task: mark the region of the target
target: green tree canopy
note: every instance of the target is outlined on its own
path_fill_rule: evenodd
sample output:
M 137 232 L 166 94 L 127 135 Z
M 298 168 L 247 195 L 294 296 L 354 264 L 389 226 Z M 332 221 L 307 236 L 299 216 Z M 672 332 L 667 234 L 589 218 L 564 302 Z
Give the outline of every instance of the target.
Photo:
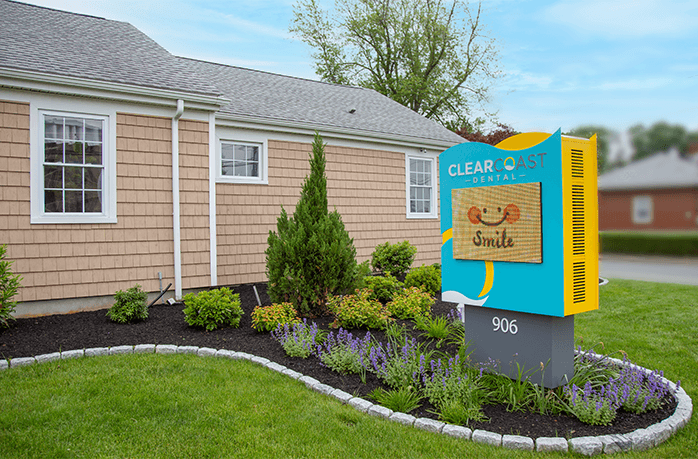
M 321 10 L 316 0 L 300 0 L 294 6 L 294 17 L 290 30 L 313 49 L 316 72 L 325 82 L 354 85 L 373 89 L 405 106 L 454 130 L 467 124 L 474 103 L 483 108 L 491 83 L 496 76 L 497 51 L 494 41 L 483 34 L 481 19 L 481 5 L 471 11 L 466 2 L 455 0 L 451 2 L 439 0 L 336 0 L 335 7 L 331 14 Z
M 630 132 L 635 153 L 632 160 L 635 161 L 647 157 L 659 152 L 664 152 L 673 147 L 677 148 L 681 153 L 686 154 L 689 138 L 695 138 L 695 133 L 689 133 L 683 125 L 672 125 L 664 121 L 653 124 L 649 129 L 641 124 L 636 125 L 630 128 Z

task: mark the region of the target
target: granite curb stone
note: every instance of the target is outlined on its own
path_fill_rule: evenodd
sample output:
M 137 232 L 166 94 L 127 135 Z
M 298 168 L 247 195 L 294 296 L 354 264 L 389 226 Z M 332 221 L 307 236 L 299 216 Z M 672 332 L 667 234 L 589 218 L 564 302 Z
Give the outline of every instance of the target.
M 133 346 L 127 346 L 123 345 L 125 346 L 118 346 L 112 347 L 108 350 L 110 355 L 125 354 L 132 354 L 133 352 Z
M 588 437 L 579 437 L 568 440 L 569 446 L 569 451 L 580 454 L 588 456 L 599 454 L 603 451 L 603 443 L 596 437 L 586 436 Z
M 394 412 L 389 409 L 321 383 L 315 379 L 304 375 L 267 359 L 242 352 L 193 346 L 141 344 L 134 346 L 117 346 L 109 348 L 96 348 L 73 350 L 7 360 L 0 360 L 0 371 L 13 367 L 86 356 L 109 355 L 128 353 L 193 354 L 249 360 L 303 382 L 308 387 L 324 394 L 330 395 L 360 411 L 406 425 L 412 425 L 418 428 L 459 438 L 469 439 L 475 442 L 521 450 L 573 452 L 589 456 L 604 453 L 609 454 L 630 450 L 641 451 L 661 444 L 689 422 L 693 411 L 692 400 L 681 386 L 676 390 L 676 384 L 663 378 L 672 390 L 676 391 L 675 396 L 678 404 L 674 414 L 659 423 L 626 434 L 591 437 L 579 437 L 566 440 L 560 437 L 540 437 L 534 441 L 531 437 L 512 435 L 502 435 L 483 430 L 474 431 L 465 427 L 453 425 L 427 418 L 417 418 L 406 413 Z M 648 374 L 655 372 L 632 364 Z M 625 365 L 621 360 L 610 358 L 615 363 Z
M 540 437 L 535 440 L 536 447 L 536 451 L 547 452 L 568 452 L 569 445 L 565 438 L 557 437 Z
M 471 438 L 473 442 L 486 444 L 494 446 L 501 446 L 502 440 L 502 435 L 496 433 L 478 429 L 473 432 Z
M 39 363 L 43 363 L 58 360 L 60 360 L 60 352 L 57 352 L 53 353 L 40 355 L 35 357 L 37 362 Z
M 515 435 L 502 435 L 502 446 L 509 449 L 534 451 L 534 442 L 532 438 L 523 436 Z
M 446 424 L 444 422 L 438 421 L 428 418 L 417 418 L 414 423 L 414 427 L 424 430 L 436 433 L 440 433 L 443 428 Z
M 156 345 L 154 344 L 139 344 L 141 345 L 136 345 L 134 348 L 134 353 L 154 353 Z

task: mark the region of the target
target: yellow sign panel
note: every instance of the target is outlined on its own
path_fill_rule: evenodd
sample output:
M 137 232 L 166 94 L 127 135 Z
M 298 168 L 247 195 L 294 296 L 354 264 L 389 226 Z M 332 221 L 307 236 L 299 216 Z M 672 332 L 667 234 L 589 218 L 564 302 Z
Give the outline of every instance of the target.
M 457 189 L 452 189 L 453 231 L 453 255 L 455 259 L 536 263 L 542 263 L 541 189 L 541 182 Z

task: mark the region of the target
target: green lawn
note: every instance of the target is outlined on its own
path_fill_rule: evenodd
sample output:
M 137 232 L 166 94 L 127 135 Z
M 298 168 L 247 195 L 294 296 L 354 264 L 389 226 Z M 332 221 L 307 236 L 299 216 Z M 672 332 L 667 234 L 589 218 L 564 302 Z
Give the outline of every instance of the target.
M 126 457 L 355 458 L 489 458 L 566 457 L 570 455 L 511 452 L 425 432 L 360 413 L 329 397 L 310 391 L 301 383 L 249 362 L 181 355 L 156 355 L 152 354 L 83 358 L 0 371 L 0 458 L 73 457 Z M 585 348 L 602 341 L 606 352 L 625 350 L 633 361 L 651 369 L 662 369 L 671 381 L 680 379 L 689 396 L 698 400 L 698 287 L 615 280 L 601 289 L 601 309 L 576 316 L 576 335 Z M 618 454 L 613 457 L 661 458 L 694 457 L 698 448 L 698 429 L 694 420 L 680 432 L 658 448 L 640 453 Z

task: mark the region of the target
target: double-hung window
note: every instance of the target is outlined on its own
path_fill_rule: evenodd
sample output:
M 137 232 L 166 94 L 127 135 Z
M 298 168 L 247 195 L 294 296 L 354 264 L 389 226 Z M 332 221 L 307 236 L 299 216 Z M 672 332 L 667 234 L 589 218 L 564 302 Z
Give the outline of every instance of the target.
M 436 161 L 435 157 L 407 155 L 406 161 L 407 175 L 407 218 L 437 218 L 436 199 Z
M 266 157 L 263 144 L 259 143 L 221 140 L 220 145 L 219 181 L 225 182 L 246 183 L 266 183 Z
M 72 114 L 56 112 L 38 111 L 38 142 L 35 148 L 36 162 L 32 169 L 32 187 L 37 189 L 32 194 L 32 223 L 95 223 L 116 221 L 113 189 L 109 186 L 112 164 L 109 160 L 108 138 L 109 118 L 105 116 Z

